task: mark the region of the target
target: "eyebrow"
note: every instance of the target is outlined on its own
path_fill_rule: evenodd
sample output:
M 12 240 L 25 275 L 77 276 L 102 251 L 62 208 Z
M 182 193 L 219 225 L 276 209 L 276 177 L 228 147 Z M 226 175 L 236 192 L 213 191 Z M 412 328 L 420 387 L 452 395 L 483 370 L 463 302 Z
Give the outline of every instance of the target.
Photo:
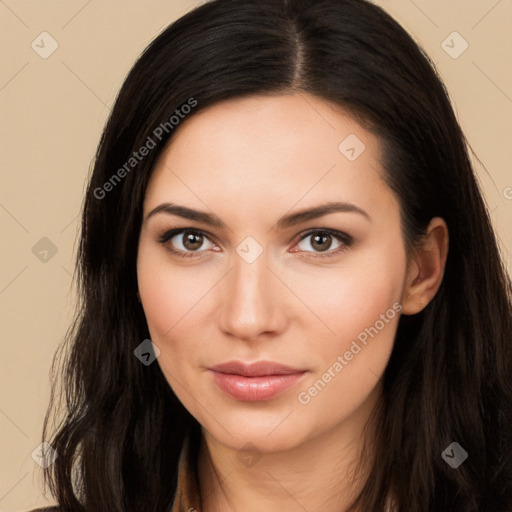
M 307 221 L 321 217 L 328 214 L 340 212 L 351 213 L 357 213 L 365 217 L 368 221 L 372 221 L 370 215 L 365 211 L 352 203 L 342 202 L 331 202 L 306 209 L 305 209 L 286 215 L 279 219 L 276 225 L 278 229 L 285 229 Z M 146 220 L 159 213 L 164 213 L 203 223 L 213 227 L 224 229 L 228 226 L 215 214 L 197 210 L 167 202 L 156 207 L 147 214 Z

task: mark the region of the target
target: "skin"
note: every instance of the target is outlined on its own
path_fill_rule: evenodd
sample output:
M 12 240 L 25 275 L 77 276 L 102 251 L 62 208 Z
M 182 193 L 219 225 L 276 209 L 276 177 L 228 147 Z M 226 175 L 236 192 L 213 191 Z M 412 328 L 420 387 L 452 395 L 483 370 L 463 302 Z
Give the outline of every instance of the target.
M 424 245 L 407 260 L 401 228 L 399 203 L 384 181 L 379 140 L 336 106 L 306 93 L 229 99 L 186 118 L 159 159 L 148 184 L 140 235 L 137 265 L 139 292 L 153 343 L 162 351 L 157 361 L 174 393 L 202 426 L 203 437 L 199 460 L 200 486 L 204 511 L 300 511 L 344 510 L 361 486 L 367 467 L 355 478 L 355 465 L 361 458 L 364 426 L 371 432 L 371 411 L 382 395 L 381 379 L 393 346 L 399 315 L 389 320 L 346 365 L 306 405 L 298 400 L 298 394 L 309 389 L 349 348 L 358 335 L 381 318 L 395 303 L 401 305 L 403 314 L 417 314 L 433 298 L 442 280 L 448 246 L 448 231 L 442 218 L 432 219 Z M 228 396 L 215 385 L 208 367 L 231 360 L 270 360 L 308 371 L 301 382 L 278 397 L 260 402 L 244 402 Z M 357 212 L 335 212 L 282 229 L 276 226 L 281 216 L 332 201 L 348 202 L 367 212 L 370 219 Z M 165 201 L 217 215 L 228 226 L 224 229 L 161 212 L 146 218 L 150 211 Z M 312 229 L 336 229 L 353 237 L 353 243 L 334 254 L 343 243 L 334 237 L 314 243 L 315 233 L 299 242 L 300 235 Z M 337 146 L 351 133 L 365 144 L 365 150 L 355 161 L 349 161 Z M 182 232 L 163 245 L 156 240 L 171 228 L 186 228 L 204 231 L 204 237 L 190 244 Z M 264 251 L 250 264 L 235 250 L 250 235 Z M 193 254 L 189 259 L 174 255 L 165 246 Z M 244 463 L 242 455 L 255 457 L 256 464 Z

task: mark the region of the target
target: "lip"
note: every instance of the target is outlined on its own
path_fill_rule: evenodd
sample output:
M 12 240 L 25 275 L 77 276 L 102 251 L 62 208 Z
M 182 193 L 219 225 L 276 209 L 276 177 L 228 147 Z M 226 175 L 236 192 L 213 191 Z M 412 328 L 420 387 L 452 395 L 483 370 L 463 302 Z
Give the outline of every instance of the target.
M 240 361 L 230 361 L 208 368 L 211 370 L 221 373 L 251 377 L 269 376 L 278 375 L 286 375 L 305 372 L 307 370 L 295 368 L 271 361 L 259 361 L 252 363 L 244 363 Z
M 210 368 L 214 381 L 221 390 L 235 399 L 243 401 L 260 401 L 272 399 L 283 393 L 296 384 L 303 378 L 307 370 L 299 369 L 269 361 L 260 361 L 250 364 L 243 363 L 239 361 L 231 361 Z

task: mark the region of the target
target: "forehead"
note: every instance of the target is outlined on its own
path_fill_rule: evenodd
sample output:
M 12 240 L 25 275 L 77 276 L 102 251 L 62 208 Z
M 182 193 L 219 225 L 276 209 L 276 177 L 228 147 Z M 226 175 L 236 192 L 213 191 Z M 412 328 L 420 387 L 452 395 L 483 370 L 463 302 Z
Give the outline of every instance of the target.
M 146 210 L 160 202 L 179 198 L 197 206 L 201 201 L 210 207 L 209 203 L 238 205 L 242 209 L 253 207 L 276 209 L 290 207 L 299 200 L 304 207 L 330 193 L 329 200 L 359 201 L 362 208 L 383 199 L 390 193 L 382 178 L 384 173 L 380 161 L 380 144 L 376 136 L 364 129 L 343 110 L 326 101 L 304 93 L 290 95 L 254 96 L 221 102 L 187 118 L 176 132 L 157 162 L 149 183 L 146 195 Z

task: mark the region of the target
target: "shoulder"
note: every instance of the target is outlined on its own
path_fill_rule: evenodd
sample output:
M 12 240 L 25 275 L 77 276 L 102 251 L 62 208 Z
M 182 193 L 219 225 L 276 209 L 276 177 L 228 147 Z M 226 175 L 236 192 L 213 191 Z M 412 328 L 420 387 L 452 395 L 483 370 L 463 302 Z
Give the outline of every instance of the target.
M 34 509 L 27 512 L 59 512 L 60 509 L 56 506 L 52 506 L 48 507 L 45 507 Z

